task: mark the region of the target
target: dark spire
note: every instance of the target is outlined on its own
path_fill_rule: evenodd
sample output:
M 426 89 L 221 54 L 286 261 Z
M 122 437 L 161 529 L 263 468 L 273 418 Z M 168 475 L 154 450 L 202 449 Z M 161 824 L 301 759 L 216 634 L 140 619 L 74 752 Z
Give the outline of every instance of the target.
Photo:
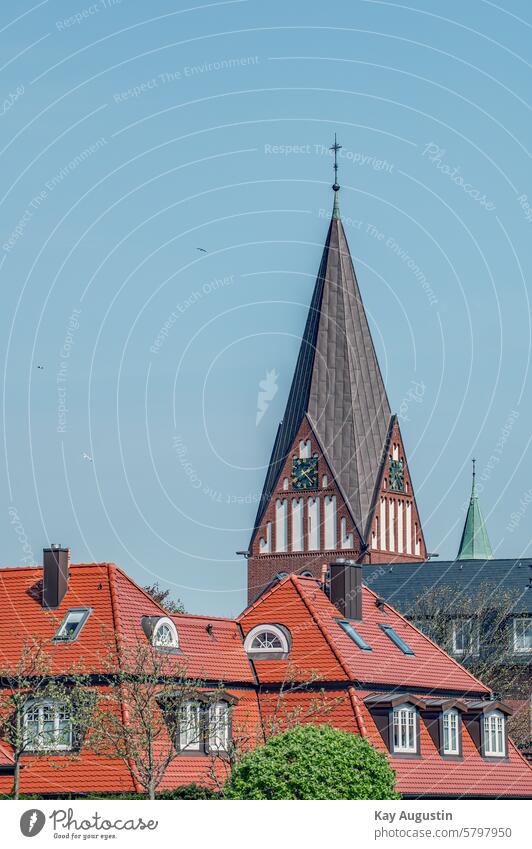
M 371 519 L 375 490 L 382 468 L 382 460 L 391 419 L 391 413 L 339 211 L 336 202 L 339 186 L 336 180 L 338 142 L 331 147 L 335 153 L 335 202 L 284 416 L 278 430 L 256 520 L 258 527 L 275 486 L 282 467 L 305 415 L 309 418 L 331 470 L 343 493 L 354 521 L 364 539 Z

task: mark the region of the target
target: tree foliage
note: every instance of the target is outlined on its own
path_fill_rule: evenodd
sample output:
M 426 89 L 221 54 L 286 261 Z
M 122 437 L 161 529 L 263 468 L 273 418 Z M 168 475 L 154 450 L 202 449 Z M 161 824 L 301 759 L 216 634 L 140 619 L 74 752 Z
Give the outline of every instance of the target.
M 175 744 L 179 734 L 187 730 L 183 718 L 183 708 L 186 702 L 197 699 L 203 682 L 188 677 L 185 668 L 174 655 L 165 653 L 148 643 L 136 641 L 120 646 L 118 650 L 111 649 L 103 660 L 105 685 L 100 692 L 97 706 L 86 719 L 87 738 L 86 743 L 95 753 L 120 759 L 126 766 L 135 785 L 153 799 L 168 767 L 181 753 Z M 202 695 L 203 700 L 208 699 L 209 695 Z
M 245 755 L 235 769 L 225 789 L 225 799 L 334 799 L 395 799 L 399 797 L 395 790 L 395 774 L 383 753 L 379 753 L 366 739 L 352 733 L 336 729 L 326 724 L 299 725 L 273 737 L 263 745 Z
M 452 583 L 439 585 L 422 590 L 404 612 L 415 625 L 450 655 L 456 659 L 495 693 L 502 700 L 528 700 L 530 691 L 530 669 L 513 653 L 513 618 L 519 611 L 520 596 L 517 590 L 509 590 L 489 581 L 480 581 L 465 588 Z M 510 727 L 513 738 L 519 744 L 524 745 L 531 739 L 527 705 L 523 714 L 511 718 Z M 461 630 L 462 636 L 459 653 L 455 640 L 457 630 Z
M 170 598 L 170 589 L 163 590 L 160 586 L 158 582 L 143 587 L 144 591 L 150 595 L 163 609 L 169 613 L 186 613 L 183 603 L 180 598 L 174 599 Z
M 14 761 L 13 798 L 19 798 L 21 761 L 23 756 L 44 751 L 46 734 L 46 754 L 54 754 L 53 744 L 55 739 L 61 744 L 60 733 L 43 729 L 43 724 L 25 722 L 29 707 L 50 706 L 50 718 L 58 709 L 70 727 L 69 739 L 73 748 L 69 751 L 62 750 L 61 763 L 66 764 L 69 758 L 77 757 L 77 748 L 83 732 L 75 725 L 75 715 L 79 712 L 89 715 L 93 702 L 91 689 L 87 685 L 86 676 L 74 666 L 65 671 L 61 679 L 54 678 L 51 673 L 52 664 L 45 640 L 29 637 L 24 640 L 19 658 L 0 667 L 0 739 L 9 745 Z

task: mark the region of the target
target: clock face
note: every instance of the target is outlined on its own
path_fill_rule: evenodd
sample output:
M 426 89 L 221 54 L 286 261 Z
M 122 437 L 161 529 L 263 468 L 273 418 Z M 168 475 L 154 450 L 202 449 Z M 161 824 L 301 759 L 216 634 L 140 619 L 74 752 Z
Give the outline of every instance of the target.
M 292 472 L 292 487 L 295 489 L 315 489 L 318 485 L 318 457 L 301 459 L 299 458 L 294 458 Z
M 392 460 L 390 462 L 389 487 L 392 490 L 400 492 L 404 492 L 404 469 L 402 460 Z

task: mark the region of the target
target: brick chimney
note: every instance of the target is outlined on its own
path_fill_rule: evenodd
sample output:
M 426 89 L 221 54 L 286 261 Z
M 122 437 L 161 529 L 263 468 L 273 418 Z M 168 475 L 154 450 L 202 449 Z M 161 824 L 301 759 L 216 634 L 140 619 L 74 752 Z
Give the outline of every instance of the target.
M 42 603 L 44 608 L 51 609 L 55 609 L 60 605 L 67 591 L 68 587 L 70 555 L 70 550 L 67 548 L 63 548 L 58 544 L 51 544 L 50 548 L 43 548 L 43 586 Z
M 330 599 L 344 617 L 351 620 L 362 620 L 362 565 L 353 560 L 339 558 L 334 562 L 330 564 Z

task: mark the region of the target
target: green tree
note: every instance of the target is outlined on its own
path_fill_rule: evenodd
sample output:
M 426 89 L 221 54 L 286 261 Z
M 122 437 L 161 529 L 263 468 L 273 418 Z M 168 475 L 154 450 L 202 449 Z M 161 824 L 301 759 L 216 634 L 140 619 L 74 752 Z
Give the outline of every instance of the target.
M 517 589 L 506 589 L 498 584 L 484 580 L 477 583 L 471 582 L 465 588 L 453 583 L 441 584 L 423 589 L 403 611 L 417 627 L 493 691 L 498 699 L 522 702 L 522 708 L 510 719 L 510 732 L 514 740 L 522 749 L 531 745 L 529 705 L 530 687 L 530 662 L 526 655 L 515 653 L 513 646 L 513 620 L 516 615 L 526 615 L 526 606 Z
M 77 710 L 89 718 L 93 705 L 92 692 L 86 681 L 86 676 L 73 666 L 60 678 L 52 676 L 52 665 L 46 642 L 39 638 L 25 638 L 18 660 L 0 664 L 0 738 L 10 747 L 14 762 L 12 797 L 18 800 L 20 793 L 20 774 L 24 756 L 42 752 L 52 755 L 61 752 L 63 766 L 71 759 L 77 757 L 83 731 L 76 723 Z
M 353 733 L 336 729 L 326 724 L 314 725 L 308 724 L 294 727 L 272 738 L 263 746 L 255 749 L 244 756 L 233 772 L 224 794 L 227 799 L 289 799 L 318 800 L 359 799 L 396 799 L 400 797 L 395 791 L 395 774 L 383 753 L 379 753 L 367 740 Z
M 185 665 L 178 662 L 175 656 L 139 640 L 128 644 L 120 644 L 119 648 L 109 647 L 108 653 L 103 659 L 105 685 L 100 692 L 97 705 L 83 718 L 78 711 L 78 722 L 82 722 L 86 730 L 86 746 L 97 754 L 119 759 L 125 764 L 136 786 L 146 792 L 150 799 L 154 799 L 168 767 L 182 753 L 175 745 L 177 735 L 188 732 L 197 734 L 195 715 L 183 716 L 186 703 L 201 698 L 204 703 L 215 700 L 216 693 L 205 694 L 201 692 L 202 682 L 188 678 Z
M 157 581 L 153 584 L 144 586 L 144 591 L 148 593 L 163 609 L 170 613 L 186 613 L 183 603 L 180 598 L 174 599 L 170 598 L 170 589 L 163 590 Z

